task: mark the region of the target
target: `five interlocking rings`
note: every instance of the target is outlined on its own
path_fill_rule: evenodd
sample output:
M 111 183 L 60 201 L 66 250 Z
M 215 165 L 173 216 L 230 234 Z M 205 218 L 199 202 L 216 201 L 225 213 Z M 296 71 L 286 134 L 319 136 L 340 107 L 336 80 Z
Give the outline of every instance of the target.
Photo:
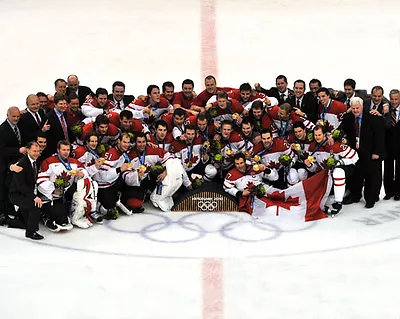
M 294 229 L 286 229 L 273 223 L 255 219 L 249 215 L 234 213 L 213 212 L 211 213 L 191 213 L 184 216 L 180 217 L 178 212 L 174 217 L 164 215 L 160 213 L 143 213 L 136 217 L 141 219 L 141 224 L 134 222 L 126 222 L 130 219 L 120 219 L 105 224 L 108 228 L 119 232 L 139 235 L 143 238 L 154 242 L 169 243 L 184 243 L 198 240 L 209 234 L 218 234 L 227 239 L 242 242 L 259 242 L 273 240 L 285 233 L 303 231 L 316 226 L 317 222 L 305 223 L 299 227 Z M 219 218 L 212 218 L 218 214 Z M 134 221 L 134 217 L 130 220 Z
M 200 210 L 203 211 L 211 211 L 215 210 L 218 206 L 218 203 L 215 201 L 208 200 L 204 201 L 198 201 L 197 205 Z

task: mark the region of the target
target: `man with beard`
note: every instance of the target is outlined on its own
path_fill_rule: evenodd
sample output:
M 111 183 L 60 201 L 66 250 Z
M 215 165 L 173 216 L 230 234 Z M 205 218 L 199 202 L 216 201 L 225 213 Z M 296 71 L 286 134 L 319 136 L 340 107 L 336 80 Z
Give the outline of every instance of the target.
M 358 160 L 358 154 L 354 149 L 347 145 L 342 144 L 338 142 L 334 142 L 333 145 L 329 145 L 327 135 L 324 130 L 324 126 L 316 125 L 313 131 L 315 141 L 310 144 L 309 151 L 310 156 L 303 161 L 310 172 L 315 172 L 327 168 L 331 170 L 334 183 L 334 193 L 335 201 L 332 205 L 332 208 L 326 212 L 329 213 L 333 216 L 337 215 L 342 209 L 342 203 L 346 188 L 346 179 L 354 173 L 354 166 Z
M 217 174 L 217 170 L 211 163 L 211 159 L 208 153 L 209 147 L 203 145 L 202 137 L 196 135 L 196 130 L 193 125 L 187 125 L 184 132 L 185 138 L 181 141 L 173 141 L 173 146 L 175 157 L 179 158 L 186 173 L 183 178 L 183 186 L 192 188 L 191 187 L 192 182 L 196 177 L 201 176 L 202 181 L 208 182 L 213 180 Z
M 199 113 L 196 118 L 196 124 L 197 134 L 202 138 L 203 142 L 212 140 L 216 132 L 216 128 L 214 124 L 209 122 L 207 115 L 204 113 Z
M 289 144 L 285 140 L 272 137 L 272 129 L 266 128 L 261 130 L 261 142 L 254 146 L 253 155 L 253 161 L 260 162 L 270 169 L 264 174 L 264 178 L 279 188 L 285 188 L 289 185 L 293 185 L 300 181 L 297 171 L 290 165 L 295 162 L 295 156 Z M 283 166 L 280 160 L 281 155 L 287 155 L 291 162 L 289 166 Z
M 68 104 L 68 108 L 66 112 L 66 118 L 68 127 L 73 127 L 76 125 L 80 125 L 82 121 L 83 121 L 85 117 L 82 113 L 81 111 L 80 104 L 78 96 L 74 93 L 72 93 L 68 95 L 68 100 L 67 98 Z
M 196 95 L 193 90 L 194 88 L 194 82 L 190 79 L 185 79 L 182 83 L 182 91 L 180 92 L 175 93 L 173 103 L 172 103 L 175 109 L 178 108 L 182 108 L 186 110 L 188 112 L 195 115 L 199 113 L 199 107 L 193 106 L 193 108 L 192 109 L 192 105 L 196 97 Z
M 245 143 L 245 149 L 244 153 L 245 155 L 249 155 L 249 148 L 250 142 L 253 146 L 261 142 L 261 137 L 260 133 L 253 130 L 253 126 L 248 119 L 244 119 L 241 124 L 241 136 L 243 139 Z
M 239 211 L 244 212 L 251 214 L 252 211 L 251 206 L 252 199 L 251 187 L 258 186 L 256 185 L 262 184 L 262 177 L 265 171 L 270 171 L 262 164 L 258 164 L 257 170 L 254 169 L 254 166 L 247 166 L 245 157 L 243 153 L 239 153 L 234 155 L 234 163 L 235 167 L 230 170 L 227 174 L 224 181 L 223 186 L 224 190 L 229 194 L 236 197 L 239 202 Z

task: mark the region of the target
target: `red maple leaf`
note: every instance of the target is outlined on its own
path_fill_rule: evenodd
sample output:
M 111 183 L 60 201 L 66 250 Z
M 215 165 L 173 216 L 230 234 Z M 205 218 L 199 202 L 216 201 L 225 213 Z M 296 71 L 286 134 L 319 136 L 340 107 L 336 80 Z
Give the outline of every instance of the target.
M 285 209 L 290 211 L 291 207 L 294 206 L 298 206 L 300 205 L 299 201 L 299 197 L 293 197 L 289 196 L 286 200 L 285 197 L 285 191 L 279 192 L 280 191 L 276 191 L 274 192 L 266 195 L 260 198 L 263 202 L 265 202 L 267 207 L 274 206 L 276 206 L 276 216 L 279 216 L 279 207 L 281 207 Z
M 281 165 L 279 162 L 271 161 L 270 160 L 268 167 L 272 169 L 279 169 Z
M 193 155 L 190 162 L 193 164 L 197 162 L 199 158 L 198 156 L 194 155 Z M 189 160 L 187 157 L 184 162 L 185 162 L 186 165 L 189 161 Z
M 71 174 L 70 176 L 67 171 L 63 171 L 57 176 L 56 177 L 56 178 L 60 178 L 63 179 L 68 182 L 71 178 Z

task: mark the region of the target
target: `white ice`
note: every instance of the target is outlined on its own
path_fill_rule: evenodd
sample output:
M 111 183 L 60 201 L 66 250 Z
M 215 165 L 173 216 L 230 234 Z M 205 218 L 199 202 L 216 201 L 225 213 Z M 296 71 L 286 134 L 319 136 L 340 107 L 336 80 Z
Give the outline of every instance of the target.
M 119 318 L 203 318 L 202 264 L 205 258 L 214 258 L 223 264 L 223 317 L 231 319 L 254 318 L 399 318 L 399 270 L 400 203 L 380 200 L 372 210 L 363 209 L 363 203 L 346 206 L 339 217 L 308 224 L 254 223 L 248 215 L 240 214 L 160 214 L 154 209 L 142 216 L 122 217 L 116 221 L 86 230 L 74 229 L 66 234 L 53 234 L 41 228 L 46 240 L 39 242 L 27 241 L 22 230 L 0 228 L 0 317 L 5 319 L 24 318 Z M 173 0 L 169 1 L 86 0 L 52 1 L 0 0 L 1 92 L 0 118 L 4 119 L 7 108 L 15 104 L 23 109 L 26 95 L 40 91 L 54 93 L 54 79 L 77 73 L 82 84 L 95 89 L 100 86 L 110 90 L 113 80 L 123 80 L 127 86 L 127 93 L 144 95 L 147 85 L 172 80 L 178 90 L 183 79 L 193 78 L 197 92 L 202 91 L 200 1 Z M 220 0 L 216 2 L 217 50 L 217 80 L 220 85 L 237 87 L 243 82 L 261 82 L 264 87 L 272 86 L 277 74 L 286 74 L 291 85 L 297 79 L 319 78 L 326 87 L 340 88 L 347 77 L 356 79 L 358 88 L 370 90 L 373 85 L 383 85 L 387 97 L 390 89 L 398 87 L 400 44 L 400 2 L 393 0 L 303 0 L 261 1 Z M 221 312 L 207 318 L 222 318 Z

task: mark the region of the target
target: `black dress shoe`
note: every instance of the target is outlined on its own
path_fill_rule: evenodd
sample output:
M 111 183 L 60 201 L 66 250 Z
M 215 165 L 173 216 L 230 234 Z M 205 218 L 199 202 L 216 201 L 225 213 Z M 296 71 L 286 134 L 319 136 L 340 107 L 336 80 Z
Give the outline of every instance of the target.
M 36 232 L 26 232 L 25 237 L 28 238 L 35 240 L 39 240 L 44 239 L 44 237 L 38 233 Z
M 356 199 L 351 197 L 352 196 L 347 196 L 349 197 L 345 197 L 342 202 L 343 205 L 348 205 L 353 203 L 357 203 L 360 202 L 360 199 Z
M 365 206 L 365 208 L 370 209 L 368 208 L 373 208 L 375 204 L 374 202 L 367 202 Z
M 392 196 L 393 195 L 384 195 L 386 196 L 382 199 L 386 200 L 389 200 Z
M 395 195 L 394 198 L 395 201 L 399 201 L 400 199 L 400 195 Z

